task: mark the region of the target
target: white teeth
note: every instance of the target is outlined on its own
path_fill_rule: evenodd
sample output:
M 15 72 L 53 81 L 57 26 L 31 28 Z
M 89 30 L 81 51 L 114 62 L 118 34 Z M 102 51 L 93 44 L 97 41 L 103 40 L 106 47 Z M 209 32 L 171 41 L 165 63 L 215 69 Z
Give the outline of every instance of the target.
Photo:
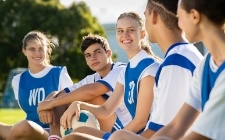
M 132 41 L 128 40 L 125 40 L 121 42 L 125 43 L 130 43 Z

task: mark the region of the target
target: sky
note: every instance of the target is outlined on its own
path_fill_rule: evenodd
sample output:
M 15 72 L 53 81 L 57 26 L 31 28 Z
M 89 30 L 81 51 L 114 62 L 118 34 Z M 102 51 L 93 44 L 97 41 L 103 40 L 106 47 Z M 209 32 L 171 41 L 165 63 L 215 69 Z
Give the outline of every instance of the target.
M 82 1 L 86 2 L 86 3 L 89 7 L 94 17 L 98 18 L 99 22 L 103 24 L 106 23 L 115 23 L 119 15 L 124 12 L 133 11 L 139 13 L 143 18 L 144 16 L 144 12 L 147 1 L 148 0 L 60 0 L 63 5 L 68 6 L 73 2 L 77 2 Z

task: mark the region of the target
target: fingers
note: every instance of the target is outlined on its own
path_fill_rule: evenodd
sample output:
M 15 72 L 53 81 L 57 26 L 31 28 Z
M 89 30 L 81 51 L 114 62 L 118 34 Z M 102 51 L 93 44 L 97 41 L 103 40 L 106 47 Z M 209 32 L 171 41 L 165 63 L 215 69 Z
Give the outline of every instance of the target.
M 80 105 L 79 104 L 75 105 L 77 106 L 76 113 L 76 120 L 78 121 L 80 117 Z
M 66 129 L 70 128 L 68 129 L 72 128 L 72 118 L 74 115 L 74 113 L 67 110 L 68 111 L 65 111 L 60 120 L 61 127 L 62 125 L 64 129 Z
M 39 118 L 42 123 L 47 124 L 52 124 L 53 122 L 53 113 L 50 109 L 49 111 L 42 111 L 38 113 Z
M 70 128 L 68 129 L 72 128 L 72 119 L 74 114 L 69 114 L 66 122 L 67 124 L 66 123 L 67 127 L 68 128 Z
M 74 115 L 76 115 L 76 119 L 79 120 L 80 107 L 79 104 L 78 105 L 75 101 L 74 103 L 72 103 L 64 113 L 61 118 L 60 121 L 61 126 L 65 128 L 64 129 L 72 128 L 72 120 Z

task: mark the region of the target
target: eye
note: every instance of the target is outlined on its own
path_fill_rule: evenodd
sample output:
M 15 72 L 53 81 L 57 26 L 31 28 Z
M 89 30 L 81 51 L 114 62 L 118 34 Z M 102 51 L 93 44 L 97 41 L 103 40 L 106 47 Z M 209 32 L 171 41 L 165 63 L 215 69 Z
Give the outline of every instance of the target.
M 90 56 L 90 54 L 88 54 L 84 56 L 86 57 L 84 58 L 89 58 Z
M 35 50 L 35 48 L 27 48 L 28 51 L 34 52 Z
M 44 52 L 44 49 L 43 48 L 39 48 L 38 52 L 39 51 L 40 52 Z
M 128 30 L 132 32 L 136 30 L 134 29 L 130 29 L 131 30 Z
M 117 30 L 117 33 L 123 33 L 123 31 L 121 30 Z

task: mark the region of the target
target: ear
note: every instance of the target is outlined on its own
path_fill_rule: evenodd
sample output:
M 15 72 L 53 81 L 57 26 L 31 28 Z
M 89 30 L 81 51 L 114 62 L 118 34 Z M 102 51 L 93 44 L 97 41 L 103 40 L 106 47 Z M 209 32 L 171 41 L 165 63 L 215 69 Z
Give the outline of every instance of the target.
M 225 34 L 225 22 L 223 25 L 223 28 L 222 28 Z
M 26 51 L 23 47 L 22 50 L 22 51 L 25 56 L 26 56 Z
M 146 30 L 142 30 L 141 33 L 141 39 L 145 38 L 147 34 Z
M 197 10 L 193 9 L 192 9 L 190 13 L 191 13 L 191 18 L 194 24 L 198 24 L 201 20 L 201 15 Z
M 112 51 L 111 50 L 107 50 L 106 52 L 109 58 L 112 56 Z
M 153 12 L 150 14 L 152 14 L 151 18 L 153 19 L 151 20 L 153 24 L 156 24 L 157 22 L 157 17 L 159 16 L 157 12 L 154 10 L 150 11 Z

